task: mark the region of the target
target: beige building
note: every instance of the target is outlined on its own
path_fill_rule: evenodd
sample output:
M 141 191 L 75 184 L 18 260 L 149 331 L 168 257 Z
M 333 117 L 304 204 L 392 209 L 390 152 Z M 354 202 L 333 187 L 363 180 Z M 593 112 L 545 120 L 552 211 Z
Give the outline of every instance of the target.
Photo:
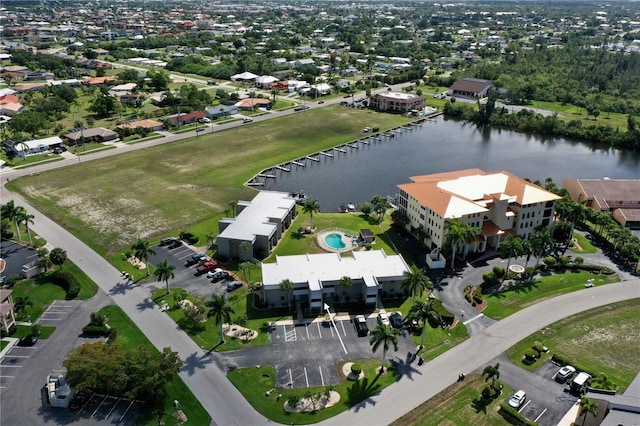
M 640 229 L 640 179 L 612 179 L 605 178 L 601 179 L 568 179 L 563 181 L 563 187 L 569 191 L 573 201 L 578 202 L 586 201 L 586 206 L 598 211 L 608 212 L 621 226 L 633 229 Z
M 11 295 L 12 290 L 6 289 L 0 289 L 0 328 L 4 334 L 5 333 L 12 329 L 15 325 L 16 321 L 14 309 L 14 302 Z
M 509 235 L 519 236 L 528 240 L 538 228 L 550 227 L 552 221 L 555 201 L 560 197 L 506 171 L 486 172 L 479 169 L 468 169 L 459 171 L 411 177 L 411 183 L 400 185 L 399 209 L 409 220 L 408 228 L 416 235 L 416 230 L 421 230 L 430 249 L 440 249 L 446 245 L 446 221 L 453 219 L 466 223 L 481 230 L 474 241 L 459 249 L 460 252 L 484 252 L 488 248 L 496 248 Z
M 380 111 L 402 113 L 407 113 L 420 110 L 426 106 L 424 98 L 407 93 L 393 92 L 385 92 L 374 95 L 370 99 L 370 108 Z

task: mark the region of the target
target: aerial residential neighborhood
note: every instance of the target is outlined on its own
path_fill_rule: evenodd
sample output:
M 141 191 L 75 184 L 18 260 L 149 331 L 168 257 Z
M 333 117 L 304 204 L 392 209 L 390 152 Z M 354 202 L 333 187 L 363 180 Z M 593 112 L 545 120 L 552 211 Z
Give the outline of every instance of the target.
M 17 1 L 0 4 L 0 220 L 0 424 L 152 424 L 233 425 L 294 424 L 633 425 L 640 414 L 639 312 L 640 208 L 640 108 L 640 7 L 634 2 L 511 2 L 467 3 L 361 2 L 197 2 L 32 3 Z

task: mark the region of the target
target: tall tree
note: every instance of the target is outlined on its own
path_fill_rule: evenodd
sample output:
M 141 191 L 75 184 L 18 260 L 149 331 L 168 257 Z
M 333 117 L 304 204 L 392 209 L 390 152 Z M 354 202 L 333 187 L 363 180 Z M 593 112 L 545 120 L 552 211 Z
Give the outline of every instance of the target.
M 512 257 L 516 257 L 521 255 L 523 250 L 522 247 L 522 241 L 521 237 L 509 235 L 506 240 L 502 241 L 499 246 L 498 249 L 502 257 L 508 257 L 508 262 L 506 268 L 508 271 Z
M 149 241 L 142 240 L 141 238 L 138 238 L 135 243 L 130 247 L 133 252 L 135 257 L 139 260 L 145 262 L 147 276 L 151 275 L 150 274 L 148 261 L 150 256 L 156 254 L 154 250 L 151 247 Z
M 392 345 L 396 352 L 398 349 L 398 336 L 404 333 L 401 329 L 392 328 L 383 324 L 378 324 L 371 332 L 370 344 L 374 354 L 381 345 L 383 349 L 382 360 L 380 370 L 381 375 L 384 371 L 384 365 L 387 352 Z
M 501 364 L 497 363 L 494 365 L 489 365 L 485 367 L 482 373 L 482 376 L 485 377 L 485 380 L 491 380 L 492 382 L 492 387 L 496 388 L 495 387 L 495 380 L 499 379 L 500 375 L 500 371 L 499 370 L 500 365 Z
M 20 213 L 24 208 L 20 206 L 16 206 L 14 200 L 10 200 L 10 201 L 3 205 L 2 206 L 0 212 L 2 217 L 8 219 L 14 223 L 18 237 L 18 241 L 21 240 L 18 220 Z
M 455 269 L 455 257 L 459 246 L 463 246 L 463 257 L 466 257 L 467 247 L 466 249 L 466 244 L 474 238 L 478 232 L 478 228 L 472 226 L 464 222 L 462 222 L 456 219 L 451 219 L 445 223 L 447 241 L 448 239 L 452 252 L 451 267 Z
M 378 216 L 377 219 L 380 224 L 383 220 L 386 212 L 391 206 L 391 205 L 387 198 L 375 194 L 371 201 L 371 206 L 373 210 Z
M 442 319 L 440 315 L 433 307 L 433 298 L 429 298 L 426 302 L 418 300 L 414 303 L 409 312 L 408 317 L 417 321 L 421 321 L 423 326 L 420 348 L 424 348 L 424 341 L 427 324 L 431 323 L 434 324 L 442 324 Z
M 62 269 L 62 265 L 64 264 L 67 259 L 67 254 L 65 250 L 61 248 L 53 248 L 49 254 L 49 258 L 53 264 L 59 267 L 59 269 Z
M 253 263 L 249 261 L 246 261 L 239 264 L 239 268 L 245 280 L 245 282 L 249 283 L 251 279 L 251 270 L 253 266 Z
M 280 290 L 286 293 L 287 295 L 287 302 L 289 309 L 290 311 L 291 309 L 291 299 L 290 295 L 292 292 L 295 286 L 293 282 L 289 279 L 285 279 L 280 282 Z
M 30 301 L 28 296 L 24 296 L 26 297 L 16 297 L 14 305 L 14 310 L 16 314 L 16 316 L 20 317 L 26 317 L 27 315 L 27 308 L 33 306 L 33 302 Z
M 22 208 L 21 208 L 18 213 L 17 220 L 18 226 L 21 222 L 22 223 L 24 224 L 28 235 L 30 245 L 31 244 L 33 244 L 29 226 L 29 224 L 33 224 L 34 222 L 33 220 L 35 216 L 28 213 L 26 209 Z
M 548 229 L 545 229 L 534 233 L 530 241 L 532 253 L 536 258 L 536 266 L 539 264 L 540 258 L 548 252 L 553 246 L 553 239 Z
M 412 295 L 413 303 L 416 304 L 416 295 L 422 295 L 423 292 L 431 287 L 431 283 L 422 270 L 414 265 L 410 269 L 410 271 L 405 271 L 403 274 L 405 278 L 401 284 L 403 289 L 408 292 Z
M 174 269 L 175 271 L 175 266 L 167 262 L 167 259 L 157 264 L 155 269 L 154 274 L 157 278 L 158 282 L 164 281 L 166 285 L 166 294 L 170 294 L 169 285 L 169 280 L 175 278 Z
M 307 200 L 304 204 L 302 209 L 304 213 L 308 213 L 310 216 L 310 226 L 313 230 L 313 214 L 318 212 L 320 208 L 319 204 L 317 200 Z
M 231 314 L 235 313 L 235 312 L 228 303 L 224 295 L 213 294 L 211 300 L 207 304 L 210 308 L 210 309 L 207 315 L 214 318 L 215 323 L 220 326 L 220 342 L 224 344 L 226 341 L 224 337 L 223 326 L 224 322 L 229 323 L 231 322 Z
M 598 412 L 598 404 L 594 401 L 583 395 L 580 399 L 580 411 L 582 416 L 583 416 L 582 420 L 582 424 L 585 424 L 587 414 L 590 413 L 595 417 L 597 416 Z

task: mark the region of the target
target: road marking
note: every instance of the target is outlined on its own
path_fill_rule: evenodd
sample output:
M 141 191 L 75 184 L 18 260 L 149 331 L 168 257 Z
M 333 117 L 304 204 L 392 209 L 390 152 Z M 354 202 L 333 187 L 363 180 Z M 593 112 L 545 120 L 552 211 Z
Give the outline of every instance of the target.
M 547 410 L 547 408 L 545 408 L 541 414 L 534 420 L 534 422 L 538 422 L 538 421 Z
M 105 420 L 109 418 L 109 417 L 115 409 L 117 405 L 122 399 L 122 397 L 121 396 L 118 400 L 104 418 Z M 117 397 L 113 397 L 114 400 Z
M 310 340 L 310 337 L 308 327 L 308 323 L 307 325 L 306 323 L 305 328 L 307 335 L 308 340 Z
M 190 253 L 187 253 L 187 254 L 183 256 L 179 256 L 178 259 L 181 260 L 186 258 L 190 256 Z
M 9 365 L 1 364 L 0 366 L 3 368 L 22 368 L 22 366 L 20 365 Z
M 303 367 L 304 371 L 305 378 L 306 382 L 306 387 L 309 387 L 309 383 L 306 367 Z
M 16 376 L 12 376 L 0 375 L 0 378 L 13 378 Z
M 133 399 L 125 411 L 120 418 L 119 421 L 120 422 L 122 421 L 127 413 L 134 403 L 135 401 L 135 399 Z
M 320 328 L 319 322 L 316 322 L 316 323 L 318 330 L 320 339 L 321 337 L 322 339 L 322 334 Z
M 14 355 L 8 354 L 10 355 L 6 355 L 5 358 L 28 358 L 31 356 L 19 355 Z
M 479 318 L 484 316 L 485 315 L 481 313 L 474 317 L 468 320 L 463 322 L 464 325 L 466 325 L 474 321 Z
M 325 386 L 325 384 L 324 380 L 321 366 L 319 366 L 319 370 L 322 384 L 322 386 Z
M 346 329 L 344 327 L 344 321 L 340 321 L 341 327 L 342 327 L 344 336 L 346 337 L 347 333 L 346 334 Z
M 48 310 L 44 312 L 43 311 L 43 315 L 50 314 L 66 314 L 69 312 L 67 311 L 54 311 Z
M 91 417 L 94 417 L 100 408 L 104 403 L 108 397 L 108 395 L 106 395 L 102 401 L 96 408 L 94 412 L 92 413 Z
M 332 328 L 330 323 L 330 328 L 329 326 L 331 333 L 332 337 L 334 337 L 334 335 L 333 326 Z
M 293 381 L 292 372 L 290 368 L 289 370 L 290 380 L 289 384 L 290 382 L 290 387 L 293 388 Z
M 531 401 L 532 400 L 528 400 L 518 411 L 519 414 Z

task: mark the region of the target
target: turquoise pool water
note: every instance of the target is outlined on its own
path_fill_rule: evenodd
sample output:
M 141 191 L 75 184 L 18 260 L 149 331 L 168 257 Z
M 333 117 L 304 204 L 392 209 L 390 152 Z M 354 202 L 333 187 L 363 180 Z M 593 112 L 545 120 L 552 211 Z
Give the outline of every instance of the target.
M 324 239 L 324 240 L 328 247 L 338 250 L 343 249 L 347 246 L 342 242 L 342 237 L 341 235 L 336 233 L 334 233 L 327 235 Z

